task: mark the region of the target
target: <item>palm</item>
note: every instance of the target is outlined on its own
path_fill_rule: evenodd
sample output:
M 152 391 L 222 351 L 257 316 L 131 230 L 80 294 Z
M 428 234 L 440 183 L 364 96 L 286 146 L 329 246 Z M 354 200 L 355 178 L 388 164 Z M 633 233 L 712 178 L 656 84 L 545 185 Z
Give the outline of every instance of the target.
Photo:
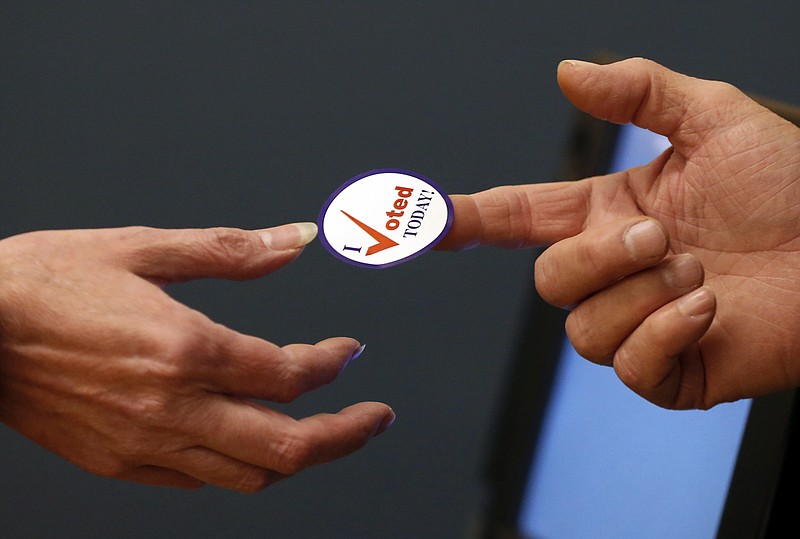
M 515 248 L 536 245 L 550 246 L 536 260 L 536 290 L 552 305 L 571 308 L 566 331 L 577 351 L 592 361 L 613 366 L 624 383 L 649 401 L 670 408 L 707 408 L 719 403 L 800 386 L 800 130 L 727 84 L 690 78 L 643 59 L 632 59 L 605 66 L 567 60 L 559 67 L 558 78 L 562 91 L 576 107 L 593 116 L 619 124 L 630 123 L 668 137 L 673 147 L 646 166 L 578 181 L 499 187 L 472 195 L 454 196 L 455 217 L 452 229 L 439 248 L 463 248 L 481 244 Z M 677 281 L 678 267 L 684 268 L 683 281 Z M 672 255 L 666 257 L 665 232 Z
M 701 114 L 681 126 L 681 130 L 672 137 L 675 149 L 652 164 L 614 178 L 627 182 L 632 201 L 644 213 L 657 219 L 668 228 L 674 253 L 690 252 L 701 261 L 706 271 L 706 283 L 714 290 L 718 300 L 717 318 L 699 344 L 707 395 L 713 401 L 733 399 L 744 395 L 727 393 L 743 386 L 742 381 L 747 380 L 750 392 L 771 389 L 793 385 L 800 381 L 800 367 L 792 365 L 800 355 L 800 333 L 794 313 L 800 312 L 800 274 L 800 130 L 753 105 L 753 113 L 745 124 L 726 126 L 725 119 Z M 775 364 L 766 369 L 755 364 L 770 357 Z M 754 373 L 761 373 L 763 379 L 753 380 Z M 685 354 L 697 353 L 693 348 Z

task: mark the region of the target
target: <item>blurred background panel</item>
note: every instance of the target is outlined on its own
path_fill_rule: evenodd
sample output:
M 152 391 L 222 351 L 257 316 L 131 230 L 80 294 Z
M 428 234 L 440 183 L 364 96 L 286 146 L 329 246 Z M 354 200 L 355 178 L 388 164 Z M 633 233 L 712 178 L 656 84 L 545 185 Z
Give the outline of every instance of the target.
M 682 1 L 654 6 L 633 1 L 575 2 L 171 1 L 1 1 L 0 6 L 0 233 L 3 237 L 35 229 L 126 226 L 262 228 L 290 221 L 313 220 L 328 195 L 348 178 L 372 168 L 404 167 L 431 178 L 451 193 L 472 192 L 498 185 L 546 181 L 554 176 L 563 156 L 575 112 L 558 90 L 554 74 L 559 60 L 608 52 L 623 56 L 646 56 L 691 75 L 729 81 L 745 90 L 787 102 L 800 103 L 800 13 L 795 2 Z M 296 416 L 336 410 L 362 399 L 390 402 L 399 416 L 394 426 L 357 454 L 299 475 L 251 497 L 210 487 L 192 493 L 123 483 L 91 476 L 2 427 L 1 431 L 0 535 L 7 538 L 224 537 L 439 539 L 467 537 L 483 505 L 482 473 L 531 281 L 532 252 L 485 249 L 459 253 L 434 252 L 399 267 L 369 271 L 342 264 L 315 242 L 295 263 L 262 280 L 245 283 L 203 281 L 170 288 L 175 297 L 229 326 L 279 343 L 311 342 L 335 335 L 351 335 L 368 344 L 365 353 L 333 384 L 280 408 Z

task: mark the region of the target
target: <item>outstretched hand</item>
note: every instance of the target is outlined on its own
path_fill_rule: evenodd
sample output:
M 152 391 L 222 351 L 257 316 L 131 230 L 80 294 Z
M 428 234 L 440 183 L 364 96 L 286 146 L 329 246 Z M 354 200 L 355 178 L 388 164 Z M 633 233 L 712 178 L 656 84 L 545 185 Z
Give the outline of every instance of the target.
M 356 450 L 389 426 L 395 415 L 387 405 L 361 402 L 334 414 L 322 414 L 296 420 L 259 403 L 255 399 L 285 402 L 332 380 L 363 347 L 352 338 L 332 338 L 313 345 L 294 344 L 282 347 L 234 331 L 173 300 L 160 288 L 166 284 L 204 277 L 247 279 L 263 276 L 293 260 L 317 232 L 313 224 L 292 224 L 256 232 L 233 229 L 181 230 L 172 231 L 143 228 L 28 233 L 0 241 L 0 421 L 79 466 L 99 475 L 154 484 L 192 488 L 208 483 L 250 493 L 309 466 L 338 458 Z
M 578 353 L 597 363 L 612 365 L 621 380 L 644 398 L 666 408 L 709 408 L 719 403 L 800 386 L 800 130 L 728 84 L 686 77 L 644 59 L 632 59 L 605 66 L 568 60 L 559 65 L 558 80 L 563 92 L 577 107 L 603 120 L 633 124 L 668 137 L 673 147 L 647 165 L 617 173 L 573 182 L 500 187 L 476 194 L 454 196 L 455 218 L 452 230 L 438 248 L 459 249 L 484 244 L 511 247 L 551 245 L 535 262 L 535 281 L 538 292 L 552 304 L 571 309 L 565 328 Z

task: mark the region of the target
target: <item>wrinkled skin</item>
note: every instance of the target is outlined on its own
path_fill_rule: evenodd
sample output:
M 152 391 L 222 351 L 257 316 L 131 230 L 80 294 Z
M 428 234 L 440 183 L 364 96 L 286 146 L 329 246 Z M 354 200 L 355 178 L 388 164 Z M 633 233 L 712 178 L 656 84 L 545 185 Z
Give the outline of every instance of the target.
M 579 353 L 594 362 L 613 366 L 620 379 L 638 394 L 664 408 L 707 408 L 725 402 L 800 386 L 800 130 L 726 83 L 701 80 L 678 74 L 645 59 L 631 59 L 605 66 L 567 60 L 559 66 L 558 81 L 565 95 L 581 110 L 615 123 L 632 123 L 668 137 L 673 147 L 646 166 L 575 182 L 500 187 L 472 195 L 454 196 L 455 220 L 452 231 L 439 248 L 458 249 L 483 244 L 511 247 L 549 245 L 536 262 L 535 283 L 541 296 L 554 305 L 570 308 L 566 332 Z
M 258 232 L 224 229 L 168 231 L 144 228 L 34 232 L 0 240 L 0 421 L 91 473 L 164 486 L 195 488 L 206 483 L 250 493 L 309 466 L 333 460 L 358 449 L 392 422 L 394 413 L 381 403 L 359 403 L 336 414 L 321 414 L 297 420 L 273 410 L 255 399 L 285 402 L 334 379 L 362 347 L 352 338 L 332 338 L 313 345 L 294 344 L 283 347 L 228 329 L 172 299 L 160 288 L 169 283 L 204 277 L 250 279 L 265 275 L 294 259 L 313 235 L 294 224 Z

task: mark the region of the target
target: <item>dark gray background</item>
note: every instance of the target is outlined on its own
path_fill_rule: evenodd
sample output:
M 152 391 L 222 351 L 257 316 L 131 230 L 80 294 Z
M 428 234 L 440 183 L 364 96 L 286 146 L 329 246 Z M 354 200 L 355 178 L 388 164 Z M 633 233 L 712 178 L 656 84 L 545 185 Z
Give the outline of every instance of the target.
M 296 220 L 313 220 L 328 194 L 349 177 L 376 167 L 403 167 L 429 176 L 450 192 L 470 192 L 501 184 L 546 181 L 557 169 L 573 112 L 554 82 L 557 62 L 606 50 L 626 56 L 645 55 L 691 75 L 727 80 L 745 89 L 786 101 L 800 103 L 800 10 L 795 2 L 610 2 L 246 2 L 60 2 L 0 1 L 0 224 L 2 237 L 34 229 L 142 225 L 165 227 L 232 226 L 255 229 Z M 399 416 L 394 426 L 359 453 L 249 496 L 208 487 L 194 493 L 146 487 L 93 477 L 5 429 L 0 430 L 0 534 L 5 538 L 211 537 L 344 538 L 465 538 L 482 504 L 481 472 L 530 279 L 532 253 L 487 249 L 456 254 L 435 252 L 400 267 L 375 272 L 351 267 L 332 258 L 315 242 L 292 266 L 250 284 L 204 281 L 172 288 L 173 295 L 231 327 L 283 344 L 351 334 L 369 346 L 334 385 L 305 396 L 286 410 L 298 415 L 335 410 L 362 399 L 390 402 Z

